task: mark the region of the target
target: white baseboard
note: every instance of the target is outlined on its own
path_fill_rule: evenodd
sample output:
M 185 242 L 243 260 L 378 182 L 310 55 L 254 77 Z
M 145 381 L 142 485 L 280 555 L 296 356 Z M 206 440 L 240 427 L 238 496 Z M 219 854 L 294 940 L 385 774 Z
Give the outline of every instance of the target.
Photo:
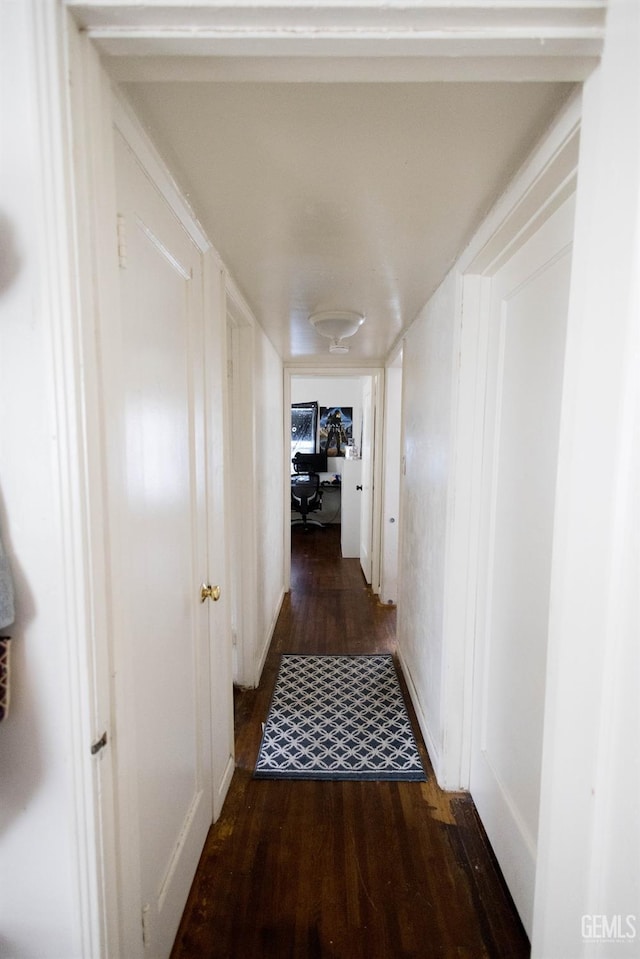
M 259 684 L 266 659 L 271 644 L 282 605 L 285 595 L 285 590 L 283 585 L 281 591 L 269 629 L 265 638 L 264 644 L 256 665 L 255 684 L 256 688 Z
M 440 754 L 433 737 L 416 687 L 408 664 L 404 657 L 400 648 L 398 648 L 398 654 L 403 674 L 422 734 L 424 738 L 426 748 L 433 767 L 437 782 L 440 784 Z
M 219 785 L 214 786 L 213 815 L 213 822 L 215 823 L 219 817 L 228 791 L 235 768 L 235 759 L 234 755 L 230 755 Z

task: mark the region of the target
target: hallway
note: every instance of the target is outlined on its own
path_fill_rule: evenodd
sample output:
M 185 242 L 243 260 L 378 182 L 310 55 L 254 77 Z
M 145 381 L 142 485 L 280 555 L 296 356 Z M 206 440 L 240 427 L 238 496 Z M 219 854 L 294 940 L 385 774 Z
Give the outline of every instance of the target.
M 252 780 L 252 773 L 281 653 L 352 653 L 395 652 L 395 609 L 379 605 L 364 582 L 357 559 L 340 559 L 340 526 L 306 532 L 296 529 L 292 538 L 292 584 L 282 608 L 259 689 L 237 692 L 235 701 L 236 769 L 220 819 L 210 831 L 172 954 L 172 959 L 246 959 L 331 957 L 335 959 L 394 959 L 398 957 L 465 957 L 469 959 L 524 959 L 529 953 L 529 943 L 496 866 L 470 799 L 464 794 L 445 794 L 437 787 L 424 746 L 420 743 L 429 782 L 324 782 Z

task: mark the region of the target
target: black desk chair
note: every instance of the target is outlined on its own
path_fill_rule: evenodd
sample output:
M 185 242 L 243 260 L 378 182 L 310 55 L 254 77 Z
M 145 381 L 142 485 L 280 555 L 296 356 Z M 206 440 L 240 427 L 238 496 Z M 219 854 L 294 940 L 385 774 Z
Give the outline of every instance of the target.
M 322 509 L 322 490 L 320 486 L 320 474 L 305 469 L 294 457 L 293 464 L 296 471 L 291 477 L 291 510 L 300 514 L 301 518 L 292 521 L 292 525 L 302 525 L 305 529 L 313 525 L 324 529 L 324 524 L 316 520 L 308 519 L 309 514 Z

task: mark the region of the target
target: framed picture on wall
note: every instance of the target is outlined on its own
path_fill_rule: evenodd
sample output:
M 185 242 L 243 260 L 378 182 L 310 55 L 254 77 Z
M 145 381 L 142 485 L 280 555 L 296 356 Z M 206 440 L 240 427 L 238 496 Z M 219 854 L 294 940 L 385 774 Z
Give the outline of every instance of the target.
M 291 407 L 291 453 L 292 459 L 298 451 L 302 454 L 315 454 L 317 445 L 318 417 L 318 403 L 314 401 L 306 403 L 294 403 Z
M 319 434 L 319 452 L 326 452 L 327 456 L 334 457 L 344 457 L 346 448 L 352 440 L 353 434 L 353 407 L 348 407 L 336 406 L 332 407 L 320 407 Z

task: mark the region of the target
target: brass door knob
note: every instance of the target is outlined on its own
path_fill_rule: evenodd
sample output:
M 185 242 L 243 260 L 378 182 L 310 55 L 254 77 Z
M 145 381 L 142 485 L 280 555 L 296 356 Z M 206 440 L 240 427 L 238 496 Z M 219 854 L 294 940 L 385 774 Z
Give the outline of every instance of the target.
M 201 587 L 200 598 L 202 603 L 204 603 L 206 599 L 210 599 L 215 602 L 219 600 L 221 593 L 221 589 L 219 585 L 213 586 L 203 583 Z

